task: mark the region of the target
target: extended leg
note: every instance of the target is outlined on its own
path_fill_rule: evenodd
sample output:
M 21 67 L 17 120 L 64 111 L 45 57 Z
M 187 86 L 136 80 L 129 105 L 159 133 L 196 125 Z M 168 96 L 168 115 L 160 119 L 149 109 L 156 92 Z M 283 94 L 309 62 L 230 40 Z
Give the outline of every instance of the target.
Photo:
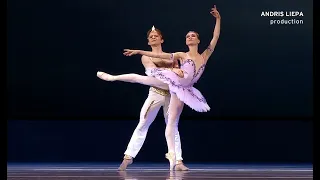
M 145 85 L 152 86 L 167 90 L 169 89 L 167 84 L 166 84 L 159 80 L 153 77 L 145 76 L 132 73 L 128 74 L 116 75 L 112 75 L 102 72 L 98 71 L 100 72 L 97 72 L 97 76 L 101 79 L 107 81 L 120 81 L 133 83 L 137 83 Z

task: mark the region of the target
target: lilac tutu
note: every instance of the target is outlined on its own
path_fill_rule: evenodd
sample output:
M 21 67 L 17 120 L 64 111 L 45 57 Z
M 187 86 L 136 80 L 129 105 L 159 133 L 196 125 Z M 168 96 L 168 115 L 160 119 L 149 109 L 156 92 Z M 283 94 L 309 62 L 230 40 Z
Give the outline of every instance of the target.
M 170 91 L 175 93 L 180 100 L 182 101 L 192 109 L 199 112 L 206 112 L 210 110 L 210 108 L 200 91 L 193 87 L 193 84 L 197 82 L 201 76 L 205 68 L 205 64 L 202 65 L 196 73 L 195 61 L 188 59 L 182 63 L 180 68 L 184 73 L 184 77 L 182 78 L 170 70 L 161 68 L 151 68 L 146 70 L 146 75 L 154 77 L 167 84 L 168 84 Z

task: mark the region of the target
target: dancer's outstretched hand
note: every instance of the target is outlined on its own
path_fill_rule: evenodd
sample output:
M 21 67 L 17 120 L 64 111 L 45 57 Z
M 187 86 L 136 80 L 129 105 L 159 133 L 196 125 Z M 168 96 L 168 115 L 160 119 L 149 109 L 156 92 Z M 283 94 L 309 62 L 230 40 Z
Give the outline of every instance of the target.
M 210 14 L 212 14 L 216 19 L 220 19 L 221 17 L 216 7 L 216 6 L 215 4 L 213 9 L 212 7 Z
M 139 53 L 139 50 L 136 50 L 124 49 L 125 52 L 123 54 L 126 56 L 130 56 L 135 55 Z

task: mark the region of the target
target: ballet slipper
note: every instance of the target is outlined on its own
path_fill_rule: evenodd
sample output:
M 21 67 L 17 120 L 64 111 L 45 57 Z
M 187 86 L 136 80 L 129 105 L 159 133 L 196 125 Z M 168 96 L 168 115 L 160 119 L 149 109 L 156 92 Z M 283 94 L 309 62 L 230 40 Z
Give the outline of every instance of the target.
M 97 77 L 98 77 L 103 80 L 108 81 L 115 81 L 115 77 L 111 75 L 104 72 L 102 72 L 98 71 L 97 73 Z
M 132 164 L 133 162 L 133 158 L 131 156 L 127 155 L 125 155 L 121 164 L 118 169 L 120 171 L 125 171 L 128 165 Z
M 175 170 L 178 171 L 188 171 L 189 169 L 190 168 L 186 167 L 182 161 L 178 161 L 175 167 Z
M 170 171 L 173 170 L 175 170 L 176 162 L 176 158 L 175 153 L 171 152 L 167 153 L 166 152 L 165 157 L 169 160 L 170 166 Z

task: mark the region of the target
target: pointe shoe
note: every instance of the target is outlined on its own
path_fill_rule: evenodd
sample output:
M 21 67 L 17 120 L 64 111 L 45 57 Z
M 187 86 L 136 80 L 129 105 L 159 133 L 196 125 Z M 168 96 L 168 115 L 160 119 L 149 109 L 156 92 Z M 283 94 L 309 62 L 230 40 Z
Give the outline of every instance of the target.
M 190 168 L 186 167 L 182 161 L 178 161 L 178 162 L 175 167 L 175 170 L 178 171 L 188 171 L 189 169 Z
M 174 153 L 170 152 L 168 153 L 166 153 L 165 156 L 169 161 L 170 165 L 170 171 L 173 170 L 175 170 L 176 162 L 176 157 Z
M 104 72 L 102 72 L 98 71 L 97 73 L 97 77 L 98 77 L 103 80 L 108 81 L 115 81 L 115 80 L 114 76 L 111 75 Z
M 133 161 L 132 157 L 131 157 L 127 155 L 125 155 L 123 160 L 121 164 L 118 169 L 120 171 L 125 171 L 128 165 L 132 164 L 133 162 Z
M 102 72 L 98 71 L 97 73 L 97 77 L 101 77 L 104 73 L 105 72 Z

